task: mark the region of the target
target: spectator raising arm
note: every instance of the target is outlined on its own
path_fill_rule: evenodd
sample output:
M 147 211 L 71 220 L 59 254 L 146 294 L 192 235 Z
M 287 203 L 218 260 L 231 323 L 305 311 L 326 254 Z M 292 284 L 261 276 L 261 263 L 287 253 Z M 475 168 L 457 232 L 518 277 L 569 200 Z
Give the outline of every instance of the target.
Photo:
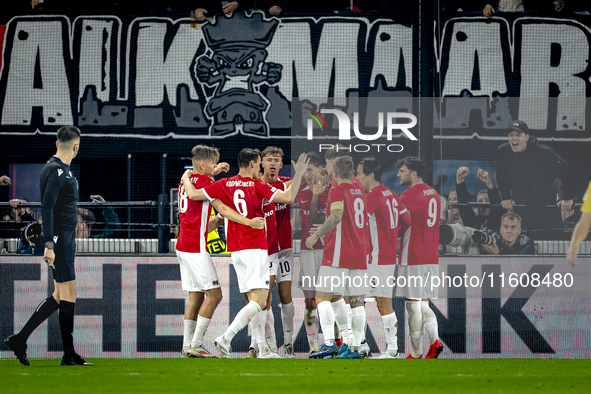
M 91 236 L 91 238 L 113 238 L 117 236 L 121 228 L 119 216 L 118 216 L 113 207 L 103 207 L 102 213 L 104 220 L 106 224 L 104 229 L 101 233 Z M 90 195 L 91 199 L 94 199 L 101 203 L 106 201 L 102 196 L 98 195 Z

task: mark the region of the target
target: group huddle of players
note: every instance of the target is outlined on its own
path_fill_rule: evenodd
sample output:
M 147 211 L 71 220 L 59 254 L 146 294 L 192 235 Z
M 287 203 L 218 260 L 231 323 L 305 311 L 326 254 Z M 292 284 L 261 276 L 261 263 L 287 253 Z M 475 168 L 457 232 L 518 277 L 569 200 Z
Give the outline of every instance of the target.
M 301 221 L 302 235 L 298 284 L 305 296 L 305 322 L 311 358 L 333 358 L 356 359 L 369 356 L 369 348 L 365 342 L 366 317 L 364 298 L 374 297 L 384 325 L 387 349 L 378 359 L 398 358 L 397 319 L 392 307 L 393 283 L 398 256 L 398 276 L 421 278 L 438 275 L 438 252 L 440 201 L 437 192 L 421 180 L 425 165 L 415 156 L 399 160 L 397 165 L 401 186 L 410 186 L 400 197 L 381 183 L 382 166 L 373 156 L 362 160 L 355 171 L 353 160 L 344 149 L 332 148 L 323 156 L 314 152 L 300 154 L 297 162 L 291 161 L 296 174 L 292 178 L 279 176 L 284 154 L 280 148 L 268 147 L 262 151 L 245 147 L 238 155 L 239 175 L 214 181 L 215 176 L 230 169 L 228 163 L 219 163 L 218 149 L 199 144 L 192 151 L 193 170 L 186 171 L 179 185 L 180 232 L 176 248 L 181 271 L 182 288 L 190 293 L 185 315 L 182 357 L 215 358 L 203 345 L 203 339 L 214 312 L 222 297 L 218 275 L 206 246 L 208 234 L 225 222 L 227 246 L 246 303 L 223 334 L 213 341 L 222 357 L 229 357 L 232 338 L 250 323 L 252 335 L 248 358 L 280 358 L 275 335 L 270 290 L 277 282 L 281 306 L 281 316 L 284 335 L 283 357 L 294 358 L 293 336 L 294 312 L 291 290 L 293 265 L 292 220 Z M 431 345 L 425 358 L 437 358 L 444 348 L 438 337 L 437 319 L 429 306 L 429 298 L 437 298 L 437 288 L 422 287 L 417 280 L 396 286 L 395 296 L 404 297 L 409 317 L 410 353 L 406 358 L 422 358 L 421 346 L 423 330 L 428 333 Z M 288 205 L 297 202 L 301 208 L 292 216 Z M 319 325 L 324 333 L 324 344 L 318 345 Z M 214 219 L 209 220 L 212 207 L 219 213 Z

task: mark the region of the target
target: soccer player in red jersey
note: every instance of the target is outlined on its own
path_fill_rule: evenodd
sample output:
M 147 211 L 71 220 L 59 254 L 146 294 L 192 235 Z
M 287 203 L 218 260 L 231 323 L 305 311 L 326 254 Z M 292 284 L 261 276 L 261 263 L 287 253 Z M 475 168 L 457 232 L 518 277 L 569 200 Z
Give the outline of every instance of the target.
M 422 352 L 421 347 L 423 328 L 428 332 L 431 345 L 426 358 L 437 358 L 443 350 L 443 345 L 439 339 L 437 321 L 436 316 L 429 306 L 429 298 L 438 298 L 438 287 L 430 287 L 430 277 L 439 276 L 439 254 L 438 250 L 439 242 L 439 226 L 441 207 L 439 195 L 434 189 L 423 182 L 422 177 L 425 165 L 419 158 L 410 156 L 397 161 L 398 177 L 402 186 L 410 186 L 401 194 L 401 201 L 410 213 L 411 225 L 402 235 L 399 272 L 398 276 L 405 278 L 406 286 L 401 286 L 401 281 L 397 281 L 396 296 L 405 297 L 409 320 L 409 333 L 411 340 L 411 352 L 406 358 L 422 358 Z
M 270 273 L 270 290 L 277 281 L 279 295 L 281 303 L 281 313 L 284 335 L 284 353 L 286 357 L 293 358 L 293 329 L 294 309 L 291 292 L 292 269 L 293 265 L 292 238 L 289 205 L 276 203 L 265 200 L 264 204 L 267 232 L 268 254 L 268 261 Z M 293 182 L 290 177 L 278 177 L 279 172 L 283 164 L 283 150 L 277 147 L 269 146 L 261 153 L 264 172 L 262 180 L 268 184 L 280 190 L 286 190 L 290 183 L 298 191 L 303 173 L 307 166 L 306 156 L 302 155 L 294 168 L 296 172 Z M 271 306 L 271 291 L 269 291 L 266 310 L 260 313 L 266 318 L 265 323 L 265 330 L 268 344 L 272 352 L 277 353 L 277 346 L 274 327 L 274 318 Z
M 344 342 L 351 346 L 352 344 L 352 309 L 348 297 L 344 297 L 343 301 L 339 301 L 340 305 L 334 307 L 337 325 Z M 348 156 L 350 149 L 341 144 L 337 144 L 336 146 L 330 149 L 325 152 L 326 166 L 328 178 L 331 180 L 330 189 L 337 185 L 333 168 L 334 166 L 335 159 L 342 156 Z M 365 358 L 369 357 L 370 353 L 370 349 L 365 339 L 365 327 L 362 341 L 361 350 L 362 355 Z M 353 185 L 363 190 L 363 186 L 354 174 L 352 180 Z M 345 328 L 344 321 L 340 317 L 341 313 L 346 314 L 347 324 Z M 335 330 L 335 336 L 339 336 Z M 366 237 L 369 239 L 369 232 Z M 369 249 L 366 250 L 369 256 Z M 370 231 L 368 227 L 366 231 Z M 370 245 L 364 245 L 368 247 Z
M 320 225 L 325 222 L 327 196 L 326 184 L 323 184 L 321 174 L 324 169 L 325 159 L 316 152 L 309 152 L 307 156 L 309 160 L 303 177 L 305 182 L 299 190 L 295 198 L 301 209 L 297 212 L 301 215 L 302 242 L 300 248 L 300 266 L 298 286 L 303 291 L 305 299 L 305 313 L 304 320 L 310 351 L 314 352 L 318 350 L 318 340 L 319 324 L 317 314 L 314 283 L 322 261 L 323 246 L 320 240 L 309 248 L 304 241 L 310 237 L 310 230 L 314 224 Z M 311 279 L 303 281 L 303 277 Z
M 231 350 L 230 342 L 235 335 L 251 321 L 253 317 L 265 307 L 269 288 L 269 271 L 267 263 L 267 248 L 266 231 L 262 229 L 255 229 L 232 222 L 227 222 L 226 235 L 228 249 L 231 253 L 232 263 L 237 275 L 240 291 L 247 294 L 250 302 L 243 308 L 239 312 L 224 334 L 216 339 L 214 343 L 220 352 L 222 357 L 228 357 Z M 183 184 L 190 199 L 201 201 L 219 199 L 229 206 L 235 209 L 244 217 L 251 218 L 264 216 L 263 203 L 265 199 L 272 202 L 291 203 L 291 188 L 281 191 L 268 185 L 260 179 L 256 179 L 260 170 L 260 151 L 248 148 L 244 148 L 238 155 L 239 174 L 233 177 L 220 180 L 202 189 L 197 189 L 191 184 L 187 171 L 183 176 Z M 253 335 L 257 338 L 257 342 L 267 348 L 264 332 L 264 327 L 257 325 L 253 330 Z
M 186 307 L 184 325 L 183 349 L 180 356 L 186 358 L 191 357 L 204 358 L 215 357 L 203 347 L 203 338 L 216 308 L 222 298 L 222 294 L 217 273 L 207 249 L 208 222 L 212 205 L 222 214 L 229 219 L 250 227 L 261 229 L 265 226 L 262 217 L 249 219 L 240 215 L 219 200 L 214 200 L 211 205 L 208 201 L 194 201 L 189 199 L 181 181 L 178 190 L 178 205 L 180 221 L 180 232 L 176 247 L 176 252 L 180 267 L 182 286 L 184 290 L 189 292 L 189 301 Z M 199 144 L 192 149 L 193 173 L 190 178 L 191 183 L 197 188 L 201 188 L 213 183 L 212 177 L 229 169 L 229 165 L 224 163 L 217 164 L 219 157 L 219 151 L 215 148 Z
M 387 345 L 387 351 L 374 359 L 385 359 L 398 358 L 397 318 L 392 306 L 392 297 L 393 293 L 392 284 L 387 282 L 394 278 L 396 261 L 398 236 L 399 228 L 403 225 L 407 227 L 410 225 L 410 217 L 399 196 L 381 183 L 382 168 L 380 162 L 372 157 L 367 157 L 358 165 L 357 176 L 366 191 L 367 209 L 372 248 L 371 259 L 368 269 L 368 276 L 377 278 L 377 282 L 371 284 L 370 296 L 375 297 L 378 309 L 382 318 L 383 322 Z
M 318 274 L 318 281 L 316 285 L 316 299 L 322 329 L 324 334 L 325 342 L 318 351 L 311 354 L 310 358 L 320 358 L 339 353 L 338 358 L 362 358 L 359 352 L 366 321 L 365 309 L 363 304 L 364 296 L 368 292 L 367 277 L 367 214 L 365 208 L 367 204 L 364 189 L 352 184 L 353 162 L 352 157 L 345 156 L 334 159 L 334 170 L 337 186 L 330 189 L 327 202 L 327 221 L 305 241 L 308 247 L 313 246 L 322 236 L 326 234 L 322 264 Z M 344 325 L 346 328 L 346 313 L 338 313 L 336 309 L 346 310 L 342 296 L 348 296 L 352 310 L 352 329 L 353 337 L 351 351 L 344 344 L 337 350 L 333 329 L 336 318 L 345 316 Z M 339 328 L 344 324 L 336 322 Z

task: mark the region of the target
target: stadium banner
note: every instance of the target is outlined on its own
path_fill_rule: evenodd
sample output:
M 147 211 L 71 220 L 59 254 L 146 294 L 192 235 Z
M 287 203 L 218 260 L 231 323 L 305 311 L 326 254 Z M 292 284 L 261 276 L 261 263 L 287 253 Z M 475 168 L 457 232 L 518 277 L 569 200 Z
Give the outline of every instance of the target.
M 424 286 L 439 286 L 439 296 L 431 305 L 437 316 L 440 336 L 446 347 L 443 358 L 489 358 L 500 357 L 523 358 L 588 358 L 591 353 L 591 258 L 580 258 L 575 267 L 568 265 L 564 257 L 473 257 L 469 258 L 440 258 L 440 277 L 430 277 Z M 182 345 L 183 315 L 187 294 L 181 290 L 179 266 L 175 257 L 142 257 L 78 256 L 76 264 L 78 294 L 74 334 L 76 349 L 88 358 L 145 357 L 179 357 Z M 40 301 L 47 297 L 53 287 L 47 268 L 40 257 L 20 257 L 1 257 L 0 266 L 0 336 L 4 338 L 21 329 Z M 205 338 L 205 345 L 211 349 L 214 338 L 221 334 L 244 304 L 229 256 L 213 257 L 225 296 L 214 315 Z M 58 318 L 56 313 L 34 332 L 28 342 L 28 357 L 62 357 Z M 383 325 L 375 304 L 367 301 L 366 306 L 368 320 L 367 339 L 373 353 L 386 349 Z M 297 357 L 306 357 L 308 349 L 305 329 L 303 325 L 304 305 L 302 292 L 294 285 L 293 292 L 295 308 L 295 345 Z M 392 303 L 399 322 L 398 329 L 399 347 L 401 354 L 409 351 L 408 330 L 403 299 L 395 298 Z M 250 343 L 246 328 L 236 336 L 232 343 L 235 357 L 243 357 Z M 278 343 L 283 343 L 278 297 L 275 290 L 273 305 Z M 14 355 L 1 343 L 0 358 L 10 358 Z M 372 286 L 393 286 L 399 278 L 394 276 L 389 283 L 372 282 Z M 294 261 L 294 284 L 299 272 L 299 256 Z M 428 349 L 427 337 L 422 349 Z
M 4 136 L 16 137 L 53 136 L 56 126 L 74 124 L 82 129 L 85 137 L 181 141 L 232 139 L 240 144 L 264 139 L 289 146 L 292 97 L 417 97 L 419 90 L 418 29 L 414 13 L 386 18 L 371 16 L 306 16 L 270 17 L 261 12 L 236 13 L 233 17 L 216 16 L 203 24 L 192 24 L 189 18 L 82 15 L 46 15 L 6 17 L 0 20 L 1 69 L 0 78 L 0 127 Z M 566 19 L 551 19 L 521 13 L 499 17 L 454 17 L 439 24 L 436 30 L 436 78 L 434 96 L 446 97 L 447 103 L 436 103 L 434 126 L 451 129 L 449 136 L 473 135 L 475 127 L 493 135 L 503 134 L 509 121 L 518 117 L 528 119 L 528 111 L 534 105 L 538 115 L 532 118 L 532 130 L 543 130 L 548 137 L 563 137 L 588 142 L 589 106 L 573 108 L 572 98 L 591 96 L 590 67 L 591 34 L 587 17 L 573 15 Z M 540 102 L 521 106 L 509 114 L 505 101 L 508 97 L 541 98 Z M 141 146 L 122 144 L 125 153 L 132 153 Z M 558 97 L 557 107 L 543 100 Z M 113 147 L 102 154 L 115 154 L 119 148 Z M 154 149 L 166 149 L 170 145 L 162 144 Z

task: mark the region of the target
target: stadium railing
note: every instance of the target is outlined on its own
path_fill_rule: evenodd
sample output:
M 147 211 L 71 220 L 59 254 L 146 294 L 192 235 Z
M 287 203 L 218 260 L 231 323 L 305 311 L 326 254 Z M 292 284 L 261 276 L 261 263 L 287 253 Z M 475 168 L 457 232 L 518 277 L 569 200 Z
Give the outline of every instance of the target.
M 176 240 L 174 236 L 174 230 L 177 226 L 174 211 L 176 207 L 176 201 L 170 202 L 163 198 L 158 201 L 107 202 L 99 204 L 91 202 L 78 202 L 79 207 L 96 209 L 108 207 L 119 208 L 137 208 L 158 209 L 158 222 L 125 222 L 111 223 L 96 221 L 92 225 L 102 225 L 109 224 L 122 226 L 119 231 L 127 233 L 127 237 L 105 238 L 80 238 L 76 240 L 77 254 L 84 254 L 170 254 L 175 252 Z M 564 255 L 569 248 L 570 240 L 534 240 L 537 255 Z M 17 254 L 20 238 L 0 238 L 0 253 L 6 253 Z M 591 240 L 582 243 L 579 249 L 579 255 L 591 255 Z M 41 203 L 37 202 L 20 203 L 19 206 L 27 208 L 40 208 Z M 294 253 L 299 254 L 302 240 L 294 239 L 293 243 Z M 447 246 L 445 254 L 461 254 L 461 249 Z M 0 220 L 0 229 L 6 224 L 26 224 L 31 223 Z M 474 207 L 482 207 L 483 204 L 476 203 L 456 204 Z M 0 202 L 0 209 L 10 208 L 10 202 Z M 142 230 L 142 237 L 137 237 L 132 235 Z M 485 207 L 502 207 L 498 204 L 489 204 Z M 554 206 L 544 206 L 550 208 L 559 209 Z M 575 204 L 577 208 L 581 205 Z M 300 229 L 295 229 L 294 233 Z

